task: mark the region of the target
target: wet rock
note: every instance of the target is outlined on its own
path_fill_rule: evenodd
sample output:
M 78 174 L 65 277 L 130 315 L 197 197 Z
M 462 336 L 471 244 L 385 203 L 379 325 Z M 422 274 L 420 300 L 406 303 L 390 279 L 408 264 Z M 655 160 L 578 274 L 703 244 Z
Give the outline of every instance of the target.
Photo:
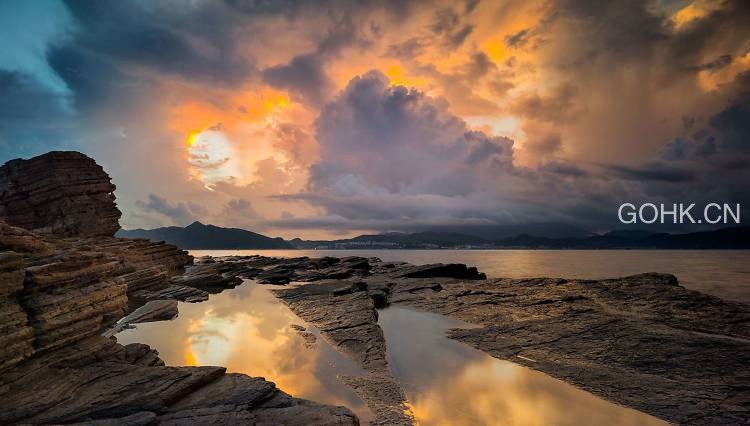
M 52 152 L 27 160 L 18 159 L 7 162 L 0 169 L 0 215 L 8 224 L 20 227 L 38 233 L 69 237 L 74 236 L 112 236 L 120 227 L 118 221 L 121 214 L 114 202 L 114 193 L 115 188 L 106 172 L 90 158 L 78 152 Z
M 673 275 L 652 273 L 610 280 L 569 280 L 553 278 L 507 279 L 467 282 L 447 280 L 440 282 L 441 291 L 417 290 L 420 285 L 399 283 L 392 288 L 391 302 L 450 316 L 481 327 L 452 331 L 449 336 L 499 358 L 522 364 L 573 384 L 605 398 L 675 423 L 688 424 L 736 424 L 747 420 L 747 415 L 725 409 L 726 404 L 750 407 L 750 390 L 743 385 L 750 377 L 750 311 L 749 305 L 726 301 L 680 287 Z
M 169 412 L 159 418 L 160 424 L 170 425 L 175 424 L 199 424 L 224 425 L 247 424 L 310 425 L 359 425 L 358 421 L 351 411 L 343 407 L 335 407 L 322 405 L 292 397 L 278 390 L 275 385 L 260 378 L 254 378 L 239 374 L 226 374 L 218 380 L 202 388 L 170 407 Z
M 392 376 L 388 368 L 385 341 L 382 330 L 377 323 L 377 311 L 367 283 L 360 281 L 342 281 L 333 280 L 273 291 L 296 314 L 317 327 L 324 338 L 353 359 L 369 373 L 363 377 L 348 377 L 341 379 L 358 394 L 376 416 L 374 424 L 383 425 L 414 425 L 414 418 L 409 414 L 405 404 L 406 398 L 399 384 Z
M 358 270 L 369 270 L 371 267 L 367 258 L 365 258 L 354 256 L 348 257 L 342 257 L 339 262 L 343 264 L 348 268 Z
M 369 295 L 373 301 L 375 308 L 380 309 L 385 308 L 388 304 L 388 293 L 382 290 L 373 290 L 369 291 Z
M 363 377 L 345 376 L 340 379 L 353 390 L 368 406 L 376 416 L 371 425 L 398 426 L 409 426 L 417 424 L 413 414 L 406 404 L 407 398 L 398 381 L 388 374 L 379 374 L 375 373 Z
M 242 279 L 234 273 L 231 265 L 215 262 L 210 263 L 202 263 L 188 266 L 183 274 L 176 276 L 171 279 L 171 283 L 179 285 L 197 288 L 220 289 L 224 289 L 233 288 L 242 283 Z
M 292 279 L 294 271 L 283 266 L 280 266 L 269 270 L 265 270 L 257 274 L 255 278 L 259 284 L 270 284 L 281 285 L 288 284 Z
M 297 333 L 304 341 L 305 348 L 309 348 L 313 347 L 317 340 L 316 336 L 311 332 L 307 331 L 307 329 L 303 326 L 295 324 L 291 324 L 289 327 Z
M 315 325 L 325 337 L 357 361 L 368 371 L 378 371 L 387 368 L 385 357 L 385 341 L 381 330 L 377 325 L 377 313 L 371 299 L 364 290 L 362 285 L 357 283 L 341 283 L 333 281 L 300 286 L 287 289 L 274 290 L 275 294 L 291 308 L 302 319 Z
M 450 278 L 474 280 L 486 279 L 485 275 L 478 272 L 477 268 L 473 267 L 468 267 L 464 264 L 441 264 L 432 264 L 416 266 L 406 266 L 403 271 L 398 273 L 398 277 L 409 278 L 435 278 L 439 277 Z
M 57 353 L 38 357 L 1 376 L 7 391 L 0 393 L 0 422 L 5 424 L 18 422 L 31 423 L 68 423 L 97 421 L 104 424 L 125 423 L 155 418 L 158 423 L 227 424 L 245 420 L 273 424 L 297 424 L 308 419 L 316 424 L 356 424 L 356 419 L 350 411 L 342 407 L 329 407 L 290 397 L 265 380 L 234 374 L 226 374 L 222 367 L 165 367 L 146 345 L 120 345 L 109 339 L 94 337 L 76 343 Z
M 209 299 L 209 293 L 203 290 L 191 287 L 176 285 L 170 285 L 165 287 L 154 290 L 144 290 L 135 292 L 130 295 L 131 299 L 135 301 L 139 304 L 145 303 L 151 300 L 174 299 L 175 300 L 193 303 L 205 301 Z
M 152 300 L 141 306 L 117 322 L 115 326 L 102 335 L 109 337 L 114 335 L 125 329 L 132 327 L 133 324 L 158 321 L 170 320 L 178 316 L 178 305 L 177 300 L 170 299 L 164 300 Z

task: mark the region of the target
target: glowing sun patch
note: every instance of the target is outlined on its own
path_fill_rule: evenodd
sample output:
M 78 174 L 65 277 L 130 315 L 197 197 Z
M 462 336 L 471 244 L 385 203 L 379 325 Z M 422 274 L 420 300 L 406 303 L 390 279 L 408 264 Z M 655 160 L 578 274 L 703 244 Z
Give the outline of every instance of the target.
M 234 160 L 234 151 L 231 143 L 222 130 L 222 126 L 218 125 L 198 133 L 192 133 L 186 141 L 188 149 L 188 159 L 194 176 L 199 179 L 210 189 L 210 185 L 235 178 L 238 174 L 238 170 Z

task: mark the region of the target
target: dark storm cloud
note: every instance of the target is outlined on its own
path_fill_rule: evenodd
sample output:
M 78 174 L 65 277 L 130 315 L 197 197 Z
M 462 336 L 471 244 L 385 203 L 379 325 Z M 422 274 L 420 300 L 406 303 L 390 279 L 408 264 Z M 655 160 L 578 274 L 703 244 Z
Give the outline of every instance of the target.
M 702 66 L 707 65 L 713 69 L 722 66 L 722 62 L 731 61 L 732 52 L 745 54 L 748 48 L 747 41 L 750 37 L 750 28 L 747 24 L 750 19 L 750 2 L 739 0 L 728 0 L 717 4 L 706 16 L 686 24 L 684 29 L 676 33 L 670 38 L 668 46 L 669 62 L 674 64 L 676 68 L 681 68 L 693 71 Z M 722 55 L 715 60 L 706 63 L 703 59 L 709 51 L 713 55 Z
M 525 117 L 548 122 L 559 122 L 572 119 L 576 112 L 575 103 L 578 92 L 578 88 L 571 84 L 560 84 L 544 95 L 540 95 L 535 93 L 520 97 L 514 104 L 512 108 L 515 113 Z
M 5 161 L 13 158 L 39 154 L 52 149 L 62 149 L 75 147 L 71 141 L 69 121 L 72 115 L 66 96 L 53 92 L 42 86 L 30 75 L 20 72 L 0 69 L 0 160 Z
M 580 167 L 574 164 L 569 162 L 555 161 L 550 161 L 539 166 L 540 171 L 554 174 L 558 175 L 576 177 L 584 177 L 588 175 L 588 172 L 584 170 Z
M 600 219 L 605 216 L 603 204 L 609 189 L 587 188 L 588 172 L 572 164 L 550 162 L 539 168 L 519 168 L 513 164 L 513 140 L 489 136 L 482 132 L 468 130 L 465 123 L 449 111 L 446 103 L 416 90 L 390 85 L 385 77 L 374 71 L 351 80 L 348 86 L 322 110 L 316 122 L 316 137 L 320 145 L 322 159 L 311 167 L 310 185 L 307 192 L 273 197 L 287 201 L 302 201 L 323 208 L 327 215 L 316 218 L 295 218 L 273 221 L 267 226 L 300 227 L 333 227 L 353 229 L 406 230 L 429 227 L 528 222 L 570 219 L 569 213 L 585 204 L 593 209 L 585 214 L 578 211 L 576 220 Z
M 156 212 L 169 218 L 178 225 L 186 225 L 195 221 L 196 217 L 195 212 L 186 204 L 182 202 L 174 203 L 169 202 L 168 200 L 155 194 L 149 194 L 147 201 L 136 200 L 136 206 L 145 212 Z
M 332 83 L 326 74 L 323 68 L 324 62 L 323 58 L 317 53 L 296 56 L 290 63 L 283 65 L 271 67 L 263 71 L 263 78 L 269 84 L 278 88 L 289 90 L 293 95 L 301 101 L 313 105 L 318 105 L 324 100 L 326 95 L 332 87 Z
M 0 125 L 4 128 L 9 125 L 26 123 L 34 120 L 41 116 L 54 116 L 60 114 L 64 109 L 63 100 L 57 95 L 42 87 L 30 76 L 21 72 L 0 69 Z
M 469 149 L 468 154 L 464 161 L 469 165 L 477 165 L 489 159 L 502 159 L 505 164 L 511 161 L 513 154 L 512 150 L 513 142 L 511 139 L 503 137 L 491 138 L 482 132 L 474 131 L 469 131 L 464 134 L 464 138 L 468 141 Z
M 224 215 L 229 218 L 235 218 L 256 219 L 261 218 L 261 215 L 255 210 L 250 201 L 241 198 L 239 199 L 230 200 L 224 207 Z
M 449 36 L 447 40 L 448 42 L 448 46 L 455 49 L 462 45 L 469 35 L 473 32 L 474 28 L 472 25 L 467 24 L 457 31 Z
M 527 28 L 507 36 L 505 39 L 505 43 L 510 47 L 514 48 L 521 47 L 527 43 L 531 32 L 530 29 Z
M 295 20 L 308 15 L 329 15 L 339 13 L 349 13 L 357 11 L 365 13 L 374 9 L 383 9 L 402 19 L 407 19 L 412 11 L 420 6 L 420 2 L 412 2 L 400 0 L 363 0 L 359 1 L 339 0 L 224 0 L 224 3 L 235 11 L 249 16 L 260 17 L 267 15 L 278 15 L 283 16 L 291 20 Z
M 343 49 L 352 46 L 366 48 L 371 43 L 367 36 L 363 34 L 351 16 L 347 15 L 342 18 L 332 22 L 327 35 L 319 42 L 315 51 L 296 56 L 288 63 L 270 67 L 263 70 L 262 75 L 265 82 L 277 88 L 288 90 L 295 99 L 314 106 L 320 106 L 327 98 L 333 87 L 333 83 L 326 73 L 325 68 L 326 62 L 340 56 Z
M 62 44 L 51 47 L 47 54 L 47 60 L 50 66 L 65 83 L 73 93 L 74 102 L 77 109 L 82 109 L 109 101 L 123 92 L 127 92 L 128 87 L 131 91 L 136 91 L 144 82 L 132 79 L 121 73 L 113 63 L 101 59 L 96 55 L 73 44 Z
M 660 163 L 654 163 L 636 167 L 620 165 L 611 165 L 607 167 L 617 175 L 624 179 L 639 181 L 661 181 L 673 183 L 684 183 L 694 181 L 697 177 L 694 172 L 666 164 Z
M 471 60 L 463 66 L 462 72 L 464 77 L 469 80 L 474 81 L 485 76 L 494 71 L 497 70 L 497 65 L 483 52 L 476 52 L 471 56 Z
M 592 0 L 561 0 L 556 3 L 554 19 L 561 19 L 569 16 L 577 19 L 580 25 L 596 37 L 587 40 L 588 45 L 584 51 L 593 56 L 606 52 L 614 52 L 620 55 L 643 55 L 648 53 L 644 49 L 649 49 L 658 42 L 667 38 L 667 24 L 664 18 L 650 11 L 651 1 L 647 0 L 636 0 L 625 2 L 615 2 Z
M 85 1 L 70 1 L 66 4 L 73 18 L 73 28 L 70 35 L 49 46 L 47 53 L 47 62 L 72 91 L 77 110 L 85 110 L 102 104 L 136 102 L 137 96 L 152 93 L 156 78 L 163 76 L 175 76 L 188 80 L 220 85 L 238 84 L 255 73 L 252 60 L 236 54 L 232 33 L 240 23 L 221 2 L 207 2 L 198 6 L 190 5 L 176 13 L 170 4 Z
M 414 37 L 402 42 L 393 44 L 388 47 L 387 55 L 406 60 L 411 60 L 422 53 L 430 40 L 420 37 Z
M 720 69 L 724 68 L 732 63 L 733 59 L 732 55 L 728 54 L 725 54 L 711 61 L 692 67 L 692 70 L 697 71 L 716 71 Z
M 742 98 L 733 103 L 710 119 L 710 124 L 719 133 L 719 141 L 723 149 L 750 153 L 750 91 L 742 94 Z M 742 78 L 750 79 L 750 73 L 746 73 Z
M 219 2 L 207 2 L 199 6 L 191 6 L 176 14 L 172 9 L 173 5 L 91 1 L 67 1 L 67 5 L 78 24 L 74 40 L 75 45 L 118 64 L 150 67 L 158 71 L 175 74 L 190 79 L 201 79 L 219 83 L 238 83 L 252 71 L 252 64 L 234 54 L 231 33 L 236 22 Z
M 446 194 L 469 193 L 476 180 L 477 164 L 483 160 L 483 167 L 494 167 L 509 163 L 512 156 L 512 141 L 506 138 L 490 137 L 481 132 L 470 132 L 463 121 L 448 111 L 445 101 L 428 97 L 422 92 L 400 86 L 390 86 L 386 77 L 376 71 L 354 78 L 339 96 L 324 107 L 316 122 L 316 138 L 320 145 L 322 161 L 311 167 L 311 184 L 313 188 L 323 188 L 344 191 L 378 191 Z
M 462 21 L 463 16 L 451 8 L 444 8 L 435 12 L 434 21 L 429 27 L 434 34 L 442 37 L 443 42 L 448 48 L 455 49 L 461 46 L 467 38 L 474 30 L 474 26 L 470 24 L 464 23 Z

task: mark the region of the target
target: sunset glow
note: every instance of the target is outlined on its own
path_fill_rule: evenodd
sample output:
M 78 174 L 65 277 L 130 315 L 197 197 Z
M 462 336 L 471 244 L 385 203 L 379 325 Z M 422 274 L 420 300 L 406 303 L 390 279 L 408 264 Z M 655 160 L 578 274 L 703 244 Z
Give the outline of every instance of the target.
M 5 158 L 37 153 L 39 139 L 91 153 L 114 175 L 125 228 L 183 225 L 195 220 L 262 231 L 281 236 L 326 237 L 422 228 L 435 223 L 457 227 L 473 223 L 506 224 L 531 221 L 593 224 L 596 229 L 612 228 L 613 193 L 626 194 L 631 200 L 674 197 L 677 182 L 652 178 L 651 168 L 677 169 L 681 177 L 704 172 L 691 188 L 697 199 L 741 180 L 741 169 L 724 167 L 727 160 L 748 158 L 741 130 L 749 90 L 750 52 L 746 2 L 697 0 L 599 4 L 547 1 L 441 1 L 419 4 L 323 4 L 318 7 L 241 6 L 228 2 L 189 2 L 179 7 L 157 0 L 152 6 L 80 7 L 60 4 L 60 21 L 35 41 L 50 53 L 21 61 L 8 70 L 15 100 L 41 98 L 36 104 L 48 106 L 43 125 L 36 135 L 21 130 L 17 121 L 3 126 Z M 121 31 L 115 39 L 91 22 L 108 22 Z M 166 202 L 162 209 L 144 208 L 152 195 Z M 735 188 L 727 192 L 742 199 L 748 191 Z M 139 34 L 155 34 L 153 40 L 139 40 Z M 232 212 L 240 204 L 248 211 Z

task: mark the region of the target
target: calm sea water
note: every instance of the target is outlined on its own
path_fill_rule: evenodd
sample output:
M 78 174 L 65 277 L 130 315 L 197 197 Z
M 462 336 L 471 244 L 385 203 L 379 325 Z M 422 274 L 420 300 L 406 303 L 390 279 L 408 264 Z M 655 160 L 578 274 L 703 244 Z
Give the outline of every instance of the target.
M 474 266 L 491 277 L 536 277 L 540 276 L 595 279 L 616 277 L 647 272 L 673 273 L 685 287 L 731 300 L 736 300 L 750 303 L 750 250 L 727 251 L 713 250 L 191 250 L 194 256 L 209 255 L 218 256 L 236 254 L 248 255 L 253 254 L 290 257 L 297 256 L 319 257 L 324 256 L 345 256 L 354 255 L 368 257 L 374 256 L 389 261 L 404 261 L 416 264 L 456 262 Z

